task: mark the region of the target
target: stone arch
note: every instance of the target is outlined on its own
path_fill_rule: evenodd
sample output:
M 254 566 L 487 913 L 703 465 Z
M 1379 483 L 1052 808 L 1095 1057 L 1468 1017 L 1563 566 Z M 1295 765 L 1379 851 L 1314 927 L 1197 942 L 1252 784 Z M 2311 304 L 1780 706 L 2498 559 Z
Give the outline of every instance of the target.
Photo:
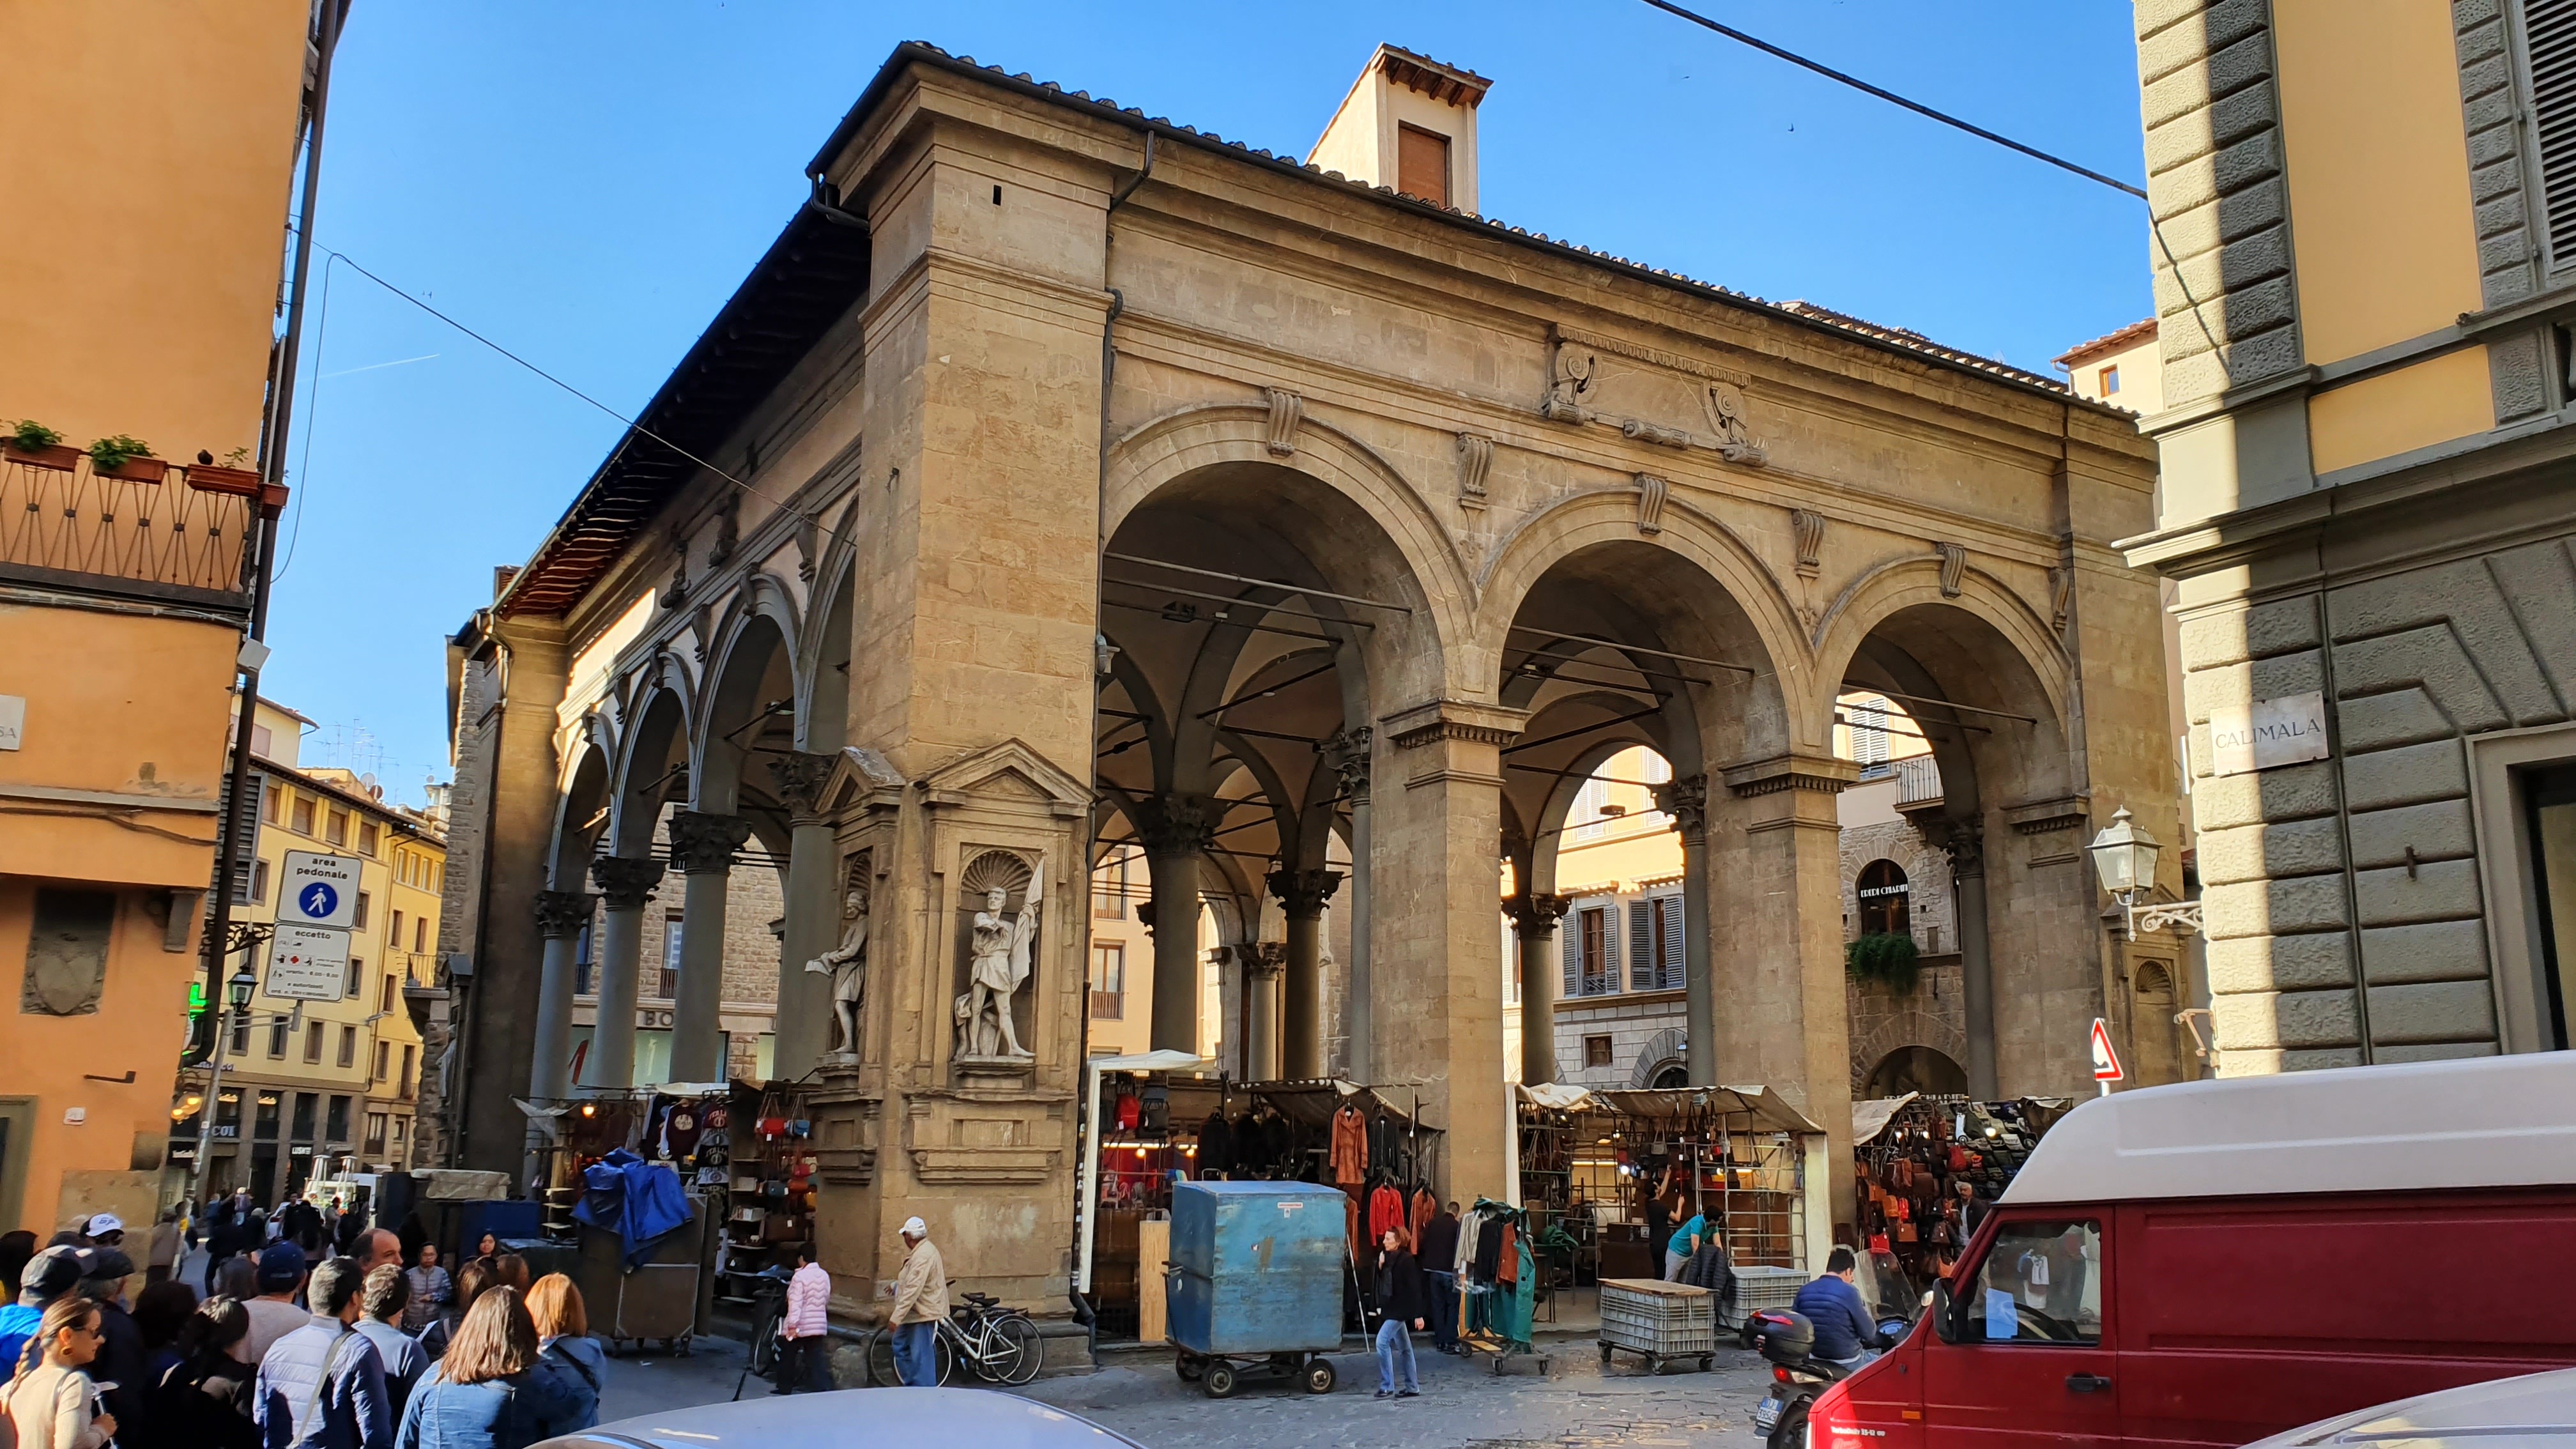
M 1924 1010 L 1919 999 L 1909 1001 L 1905 1009 L 1888 1016 L 1869 1032 L 1853 1041 L 1850 1055 L 1852 1089 L 1858 1094 L 1878 1066 L 1894 1053 L 1910 1047 L 1924 1047 L 1942 1054 L 1956 1064 L 1968 1061 L 1966 1033 L 1934 1013 Z
M 1640 1047 L 1629 1085 L 1637 1089 L 1651 1088 L 1658 1077 L 1671 1068 L 1680 1067 L 1687 1071 L 1687 1048 L 1686 1031 L 1677 1027 L 1667 1027 L 1647 1039 Z
M 850 675 L 856 629 L 856 549 L 836 543 L 828 555 L 830 566 L 816 571 L 817 587 L 795 658 L 797 749 L 827 754 L 848 744 L 847 719 Z
M 666 682 L 642 689 L 617 767 L 609 828 L 614 854 L 639 858 L 648 855 L 666 796 L 663 777 L 675 764 L 686 766 L 689 740 L 694 736 L 692 702 L 684 690 Z
M 588 867 L 598 839 L 608 828 L 607 821 L 593 826 L 590 821 L 609 801 L 614 779 L 611 749 L 595 739 L 586 739 L 572 755 L 557 797 L 556 819 L 549 852 L 548 888 L 572 893 L 589 890 Z
M 773 702 L 783 702 L 793 711 L 805 693 L 795 673 L 798 650 L 795 609 L 782 584 L 759 574 L 736 595 L 725 626 L 719 630 L 700 717 L 691 735 L 692 799 L 696 809 L 717 814 L 733 813 L 742 802 L 745 766 L 755 743 L 770 732 L 766 712 Z M 792 741 L 797 731 L 792 714 L 784 734 Z M 779 685 L 785 686 L 774 701 L 765 697 Z
M 1962 571 L 1957 595 L 1943 594 L 1937 556 L 1901 558 L 1884 563 L 1854 579 L 1823 613 L 1814 632 L 1816 671 L 1828 707 L 1864 643 L 1894 616 L 1908 609 L 1925 606 L 1958 610 L 1989 627 L 2037 683 L 2059 727 L 2069 715 L 2071 676 L 2068 658 L 2054 631 L 2021 597 L 1993 575 L 1972 565 Z
M 1531 593 L 1563 563 L 1584 551 L 1604 544 L 1645 542 L 1678 556 L 1717 585 L 1747 624 L 1750 636 L 1742 640 L 1761 656 L 1730 661 L 1758 671 L 1753 680 L 1777 701 L 1777 739 L 1757 746 L 1767 752 L 1830 741 L 1831 705 L 1814 711 L 1801 684 L 1810 670 L 1811 655 L 1791 604 L 1757 554 L 1721 522 L 1681 497 L 1667 503 L 1656 535 L 1639 533 L 1635 490 L 1611 488 L 1578 492 L 1534 514 L 1499 542 L 1480 582 L 1491 607 L 1481 609 L 1474 647 L 1480 657 L 1498 661 Z

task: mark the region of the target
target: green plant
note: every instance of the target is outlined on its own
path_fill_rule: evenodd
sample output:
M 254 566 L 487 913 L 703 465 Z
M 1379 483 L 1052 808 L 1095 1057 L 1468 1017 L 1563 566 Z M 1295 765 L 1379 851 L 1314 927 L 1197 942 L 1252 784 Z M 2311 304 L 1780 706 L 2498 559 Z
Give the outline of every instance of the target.
M 11 443 L 23 452 L 36 452 L 59 445 L 61 439 L 60 432 L 31 419 L 20 419 L 13 425 Z
M 1846 971 L 1853 979 L 1864 982 L 1877 981 L 1899 995 L 1913 992 L 1919 976 L 1919 953 L 1911 933 L 1892 932 L 1863 935 L 1846 946 Z
M 128 435 L 118 434 L 96 440 L 86 449 L 96 469 L 102 472 L 116 471 L 135 458 L 148 458 L 154 456 L 149 445 Z
M 250 456 L 250 449 L 246 446 L 238 446 L 223 456 L 222 466 L 238 469 L 247 466 Z

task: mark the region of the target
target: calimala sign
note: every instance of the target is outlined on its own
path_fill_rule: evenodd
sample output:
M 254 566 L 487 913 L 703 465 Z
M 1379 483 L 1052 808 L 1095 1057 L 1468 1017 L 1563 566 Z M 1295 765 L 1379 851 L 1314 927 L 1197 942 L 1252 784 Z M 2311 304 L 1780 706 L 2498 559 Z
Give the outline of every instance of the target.
M 2214 708 L 2209 722 L 2213 774 L 2223 776 L 2250 772 L 2327 757 L 2328 751 L 2322 695 L 2318 691 L 2253 702 L 2249 708 Z

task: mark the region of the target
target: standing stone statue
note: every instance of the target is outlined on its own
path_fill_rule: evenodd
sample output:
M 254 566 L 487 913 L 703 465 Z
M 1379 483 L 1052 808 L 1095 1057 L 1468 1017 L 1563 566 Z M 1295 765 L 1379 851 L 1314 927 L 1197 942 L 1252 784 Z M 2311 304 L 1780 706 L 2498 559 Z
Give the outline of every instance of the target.
M 866 949 L 869 927 L 869 902 L 863 889 L 855 887 L 846 894 L 842 914 L 846 926 L 838 946 L 805 963 L 805 971 L 828 975 L 832 982 L 834 1020 L 838 1040 L 832 1050 L 854 1054 L 859 1050 L 859 1025 L 867 974 Z
M 1031 975 L 1031 951 L 1043 899 L 1044 859 L 1035 868 L 1020 912 L 1015 916 L 1004 915 L 1008 892 L 998 886 L 987 892 L 986 908 L 973 916 L 969 990 L 959 1003 L 958 1052 L 961 1056 L 1028 1058 L 1034 1055 L 1017 1040 L 1012 1003 Z

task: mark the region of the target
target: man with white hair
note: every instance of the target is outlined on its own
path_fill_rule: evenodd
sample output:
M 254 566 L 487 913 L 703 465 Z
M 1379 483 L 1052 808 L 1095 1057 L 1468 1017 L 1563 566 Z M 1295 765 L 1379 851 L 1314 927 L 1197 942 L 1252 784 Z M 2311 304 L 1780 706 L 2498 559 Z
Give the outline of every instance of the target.
M 893 1308 L 889 1318 L 893 1354 L 900 1382 L 905 1386 L 935 1387 L 937 1383 L 936 1354 L 936 1324 L 949 1314 L 949 1294 L 942 1256 L 928 1238 L 925 1222 L 917 1216 L 907 1218 L 900 1231 L 909 1252 L 898 1277 Z

